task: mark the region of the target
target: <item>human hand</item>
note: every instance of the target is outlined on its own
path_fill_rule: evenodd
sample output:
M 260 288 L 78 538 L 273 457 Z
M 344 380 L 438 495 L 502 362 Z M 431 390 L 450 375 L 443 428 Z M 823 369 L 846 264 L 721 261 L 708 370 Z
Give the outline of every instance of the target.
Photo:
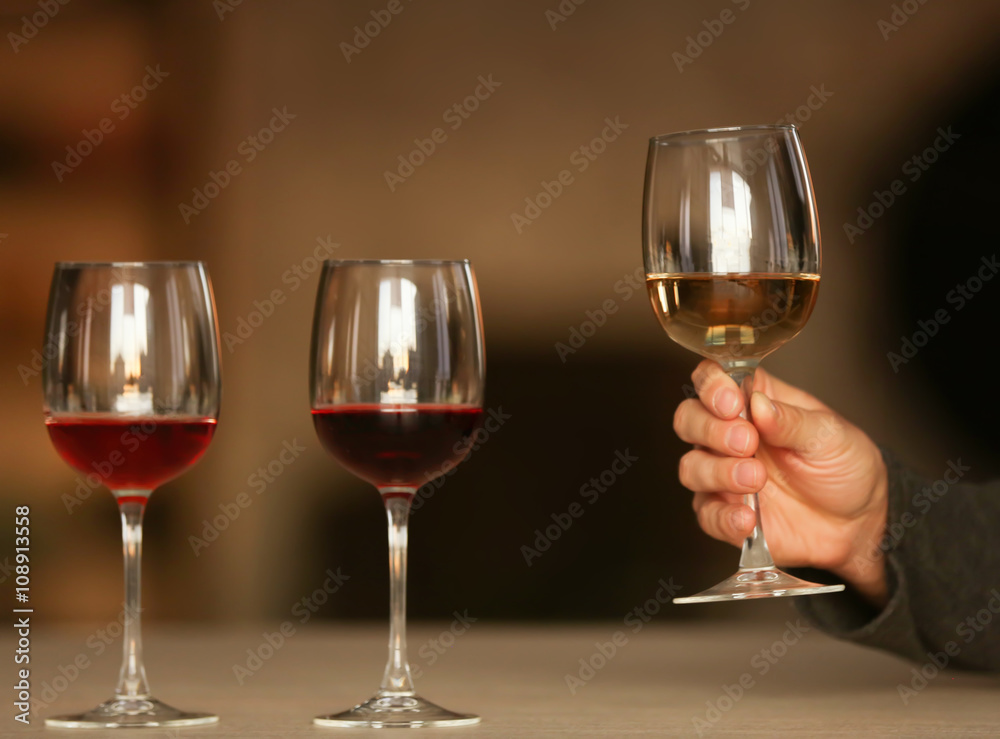
M 779 567 L 807 566 L 827 570 L 841 577 L 877 606 L 886 602 L 887 590 L 883 558 L 870 556 L 872 544 L 881 540 L 887 522 L 887 471 L 879 449 L 865 433 L 812 396 L 760 370 L 756 371 L 750 411 L 751 423 L 739 416 L 746 406 L 744 394 L 715 361 L 705 360 L 691 374 L 698 396 L 681 402 L 674 416 L 674 429 L 681 439 L 696 446 L 680 459 L 679 481 L 694 493 L 693 505 L 701 528 L 714 538 L 739 546 L 753 530 L 755 518 L 752 509 L 743 503 L 742 496 L 759 492 L 768 548 Z

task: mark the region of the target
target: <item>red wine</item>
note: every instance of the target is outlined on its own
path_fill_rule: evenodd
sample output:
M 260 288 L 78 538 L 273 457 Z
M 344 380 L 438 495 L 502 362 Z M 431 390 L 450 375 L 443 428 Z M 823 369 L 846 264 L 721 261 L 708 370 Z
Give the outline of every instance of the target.
M 482 408 L 470 406 L 423 404 L 360 404 L 329 407 L 312 411 L 315 428 L 322 445 L 349 471 L 379 488 L 400 487 L 416 489 L 450 469 L 446 464 L 458 464 L 469 451 L 469 440 L 482 418 Z
M 203 454 L 212 438 L 216 425 L 215 419 L 131 418 L 90 417 L 47 418 L 46 426 L 54 446 L 63 459 L 80 472 L 98 476 L 103 484 L 113 491 L 122 490 L 151 491 L 179 475 Z

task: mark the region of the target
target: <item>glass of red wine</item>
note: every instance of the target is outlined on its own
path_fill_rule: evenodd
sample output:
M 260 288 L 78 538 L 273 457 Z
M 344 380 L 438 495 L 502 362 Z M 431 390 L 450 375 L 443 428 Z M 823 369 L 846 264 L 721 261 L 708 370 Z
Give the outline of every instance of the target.
M 465 457 L 481 419 L 485 377 L 484 345 L 477 286 L 470 262 L 464 261 L 327 261 L 322 272 L 315 312 L 311 361 L 312 418 L 321 443 L 348 471 L 377 487 L 386 509 L 389 527 L 390 611 L 389 656 L 380 688 L 371 699 L 347 711 L 314 718 L 319 726 L 394 728 L 457 726 L 479 723 L 480 717 L 446 710 L 416 695 L 406 652 L 406 615 L 407 522 L 413 497 L 422 485 L 449 471 Z
M 779 124 L 690 131 L 654 137 L 650 139 L 645 180 L 643 233 L 645 270 L 652 307 L 666 333 L 681 346 L 719 363 L 744 394 L 747 421 L 755 371 L 761 360 L 797 335 L 808 321 L 818 292 L 821 257 L 819 224 L 808 164 L 795 126 Z M 765 540 L 758 494 L 744 496 L 744 502 L 755 514 L 755 528 L 744 541 L 738 572 L 714 586 L 695 595 L 674 599 L 674 603 L 695 603 L 828 593 L 844 590 L 844 584 L 823 585 L 802 580 L 776 568 Z
M 197 262 L 92 263 L 57 263 L 49 296 L 46 345 L 56 348 L 43 367 L 44 407 L 46 428 L 58 454 L 94 486 L 99 483 L 109 488 L 117 501 L 122 523 L 125 573 L 124 658 L 114 696 L 89 712 L 46 719 L 46 726 L 61 728 L 179 727 L 215 723 L 216 714 L 182 712 L 152 697 L 143 665 L 140 617 L 141 527 L 146 503 L 153 490 L 184 472 L 204 453 L 215 432 L 220 400 L 220 372 L 218 335 L 213 294 L 206 266 Z

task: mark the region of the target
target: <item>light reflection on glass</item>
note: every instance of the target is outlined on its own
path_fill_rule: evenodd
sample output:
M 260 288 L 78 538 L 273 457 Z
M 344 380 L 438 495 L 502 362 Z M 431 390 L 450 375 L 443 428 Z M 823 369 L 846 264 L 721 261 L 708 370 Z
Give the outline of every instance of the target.
M 152 410 L 152 395 L 144 374 L 148 357 L 148 337 L 147 315 L 150 292 L 147 287 L 139 284 L 111 286 L 110 344 L 112 363 L 113 386 L 120 389 L 115 401 L 115 410 L 121 412 L 140 412 Z
M 750 211 L 751 199 L 750 188 L 741 174 L 734 170 L 714 170 L 709 173 L 709 224 L 712 249 L 712 271 L 718 273 L 746 273 L 750 271 L 750 246 L 752 238 L 752 229 Z
M 380 282 L 378 300 L 378 346 L 381 402 L 417 402 L 417 388 L 413 386 L 410 370 L 411 353 L 416 351 L 417 327 L 416 304 L 417 288 L 413 282 L 405 278 L 387 278 Z

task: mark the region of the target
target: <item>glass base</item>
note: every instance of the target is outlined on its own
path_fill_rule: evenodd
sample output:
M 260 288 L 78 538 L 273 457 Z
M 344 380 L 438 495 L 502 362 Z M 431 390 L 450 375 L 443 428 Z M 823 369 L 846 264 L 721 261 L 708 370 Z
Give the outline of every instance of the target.
M 823 585 L 803 580 L 788 574 L 772 566 L 772 567 L 753 569 L 741 569 L 734 575 L 714 586 L 695 595 L 673 599 L 674 604 L 688 604 L 762 598 L 823 594 L 844 591 L 844 584 Z
M 45 725 L 52 728 L 81 729 L 114 728 L 144 728 L 201 726 L 218 722 L 218 716 L 207 713 L 181 711 L 150 697 L 142 699 L 132 699 L 121 697 L 115 697 L 90 711 L 78 714 L 57 716 L 45 719 Z
M 480 716 L 454 713 L 415 695 L 376 695 L 375 697 L 347 711 L 315 717 L 313 721 L 315 725 L 327 727 L 352 728 L 362 727 L 373 728 L 411 728 L 465 726 L 480 723 Z

